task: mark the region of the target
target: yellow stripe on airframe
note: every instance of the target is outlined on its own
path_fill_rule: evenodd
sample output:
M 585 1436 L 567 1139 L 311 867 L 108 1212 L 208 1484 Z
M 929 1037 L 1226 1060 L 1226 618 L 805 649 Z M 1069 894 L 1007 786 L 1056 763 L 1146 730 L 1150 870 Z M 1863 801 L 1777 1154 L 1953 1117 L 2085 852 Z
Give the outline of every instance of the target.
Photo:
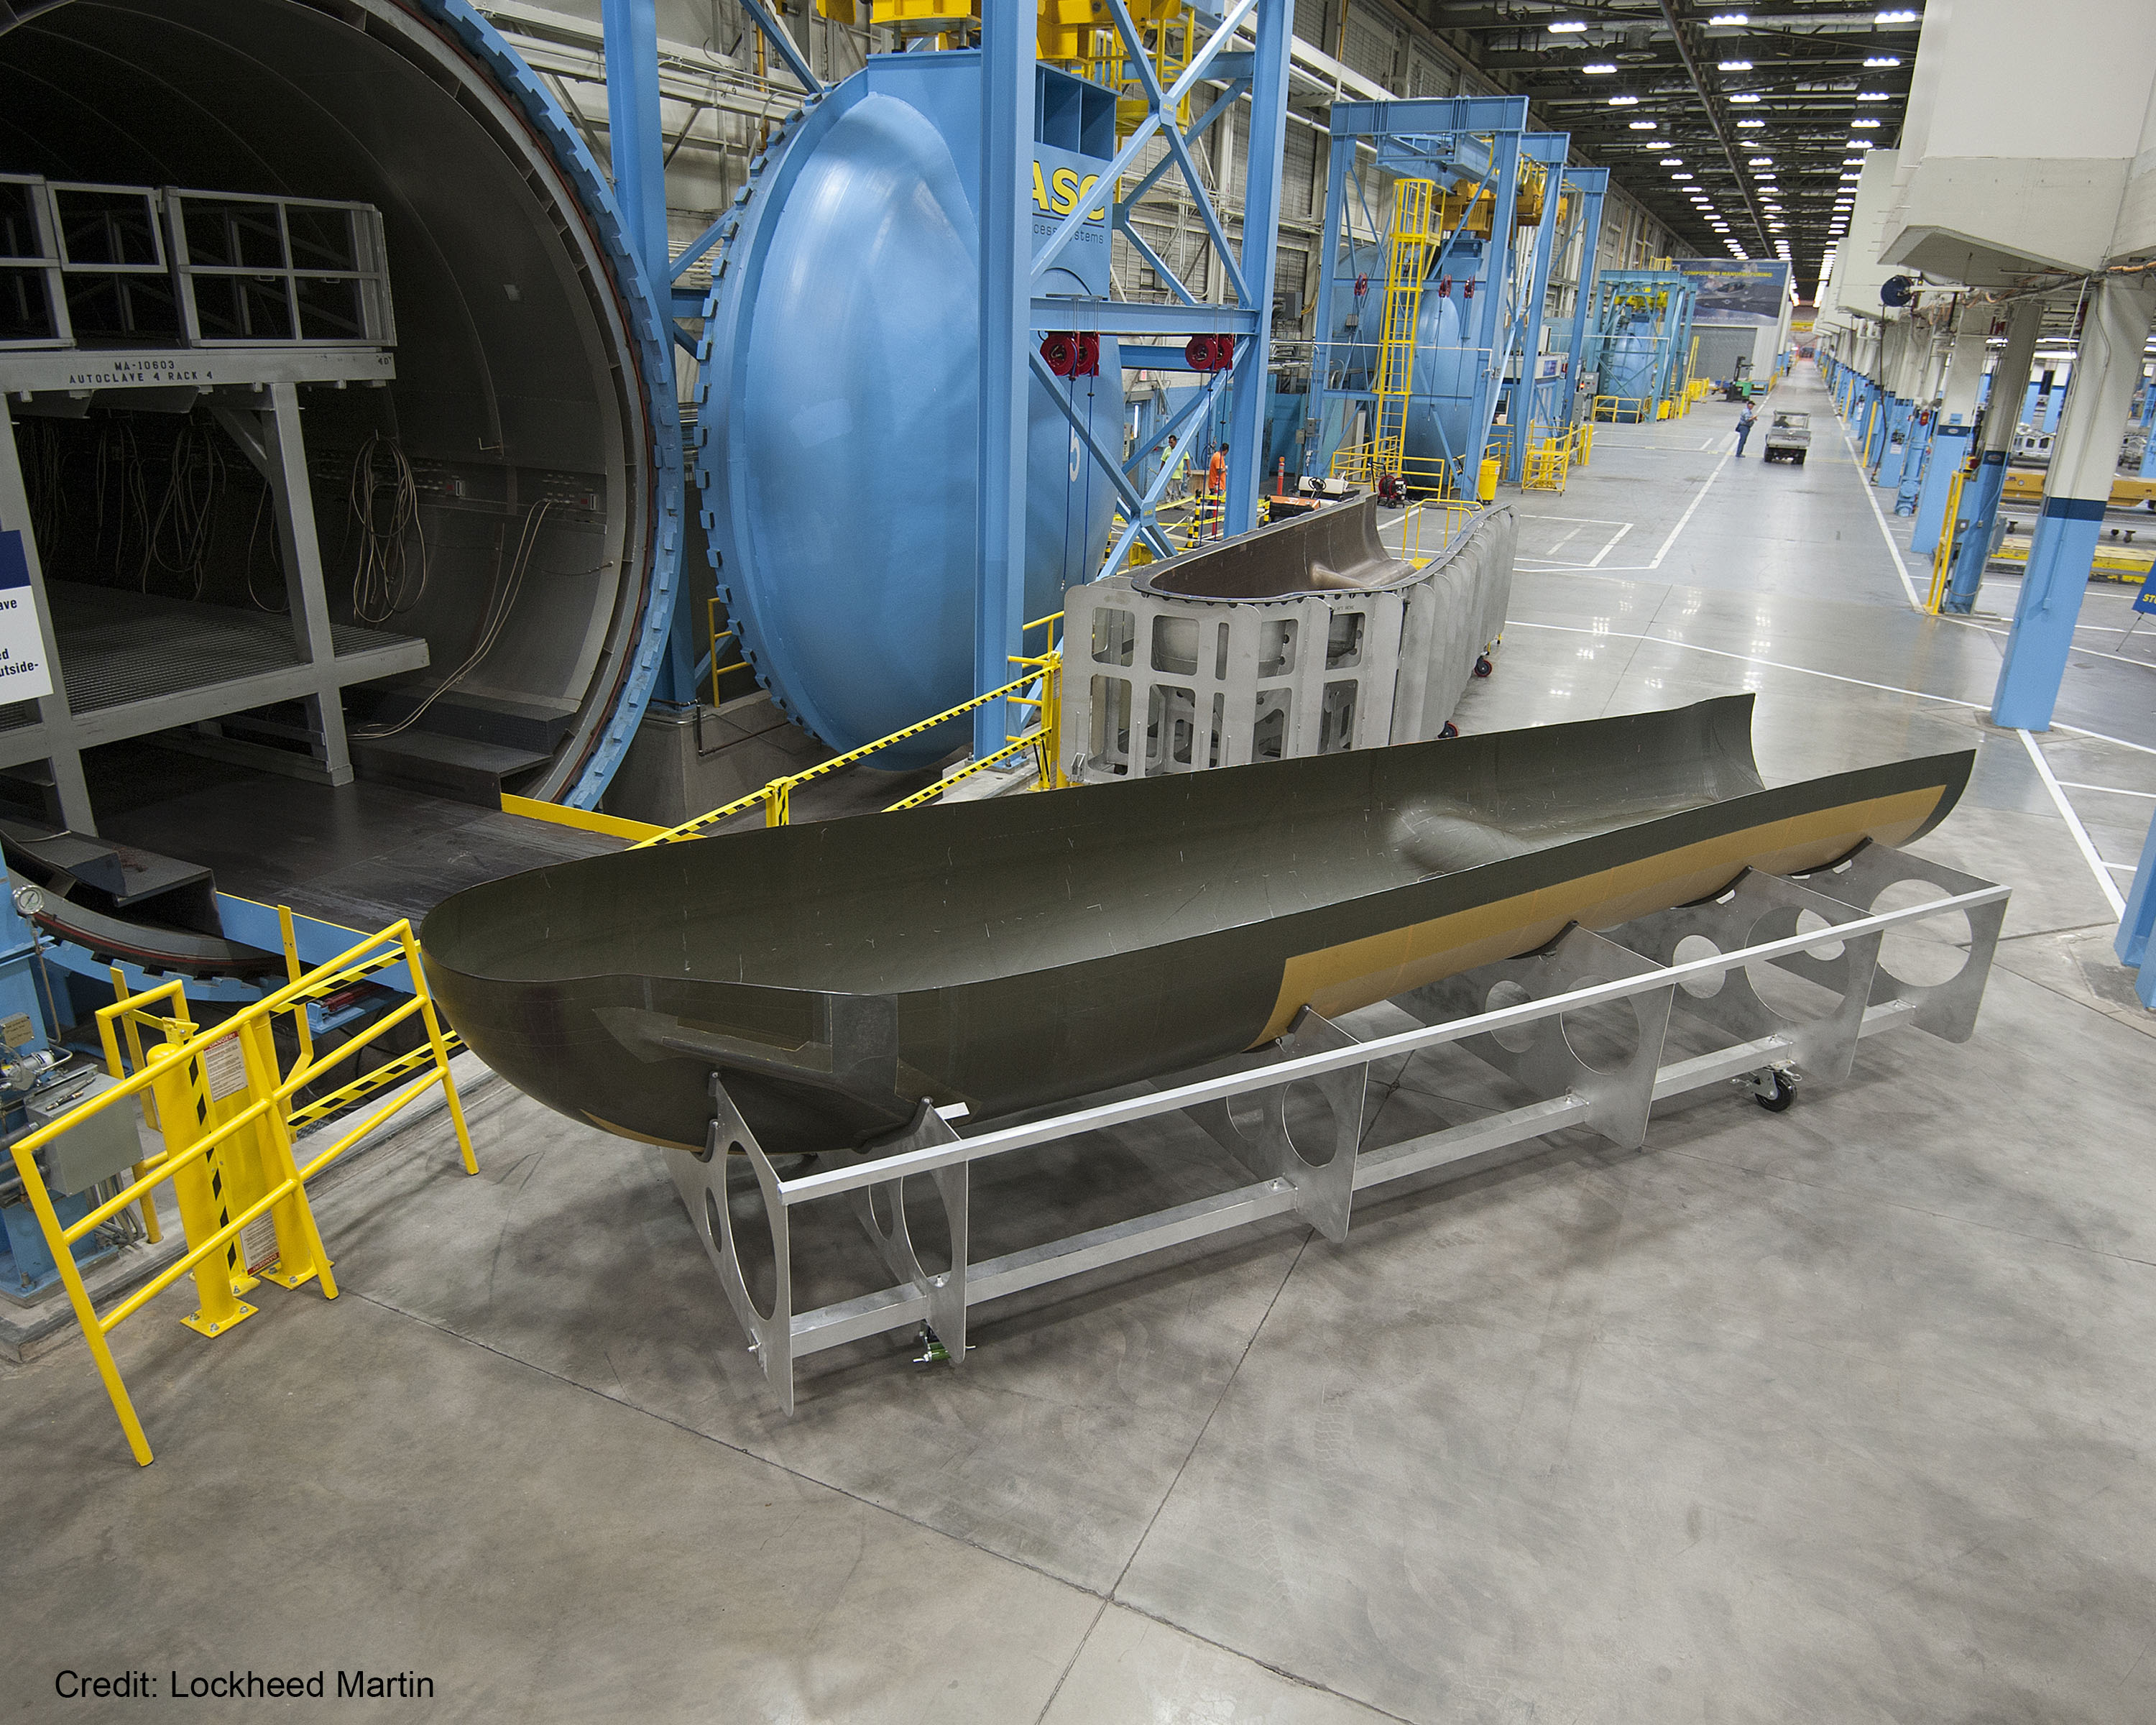
M 1610 927 L 1640 915 L 1707 897 L 1725 889 L 1745 867 L 1783 874 L 1821 866 L 1846 854 L 1866 837 L 1887 845 L 1901 845 L 1922 828 L 1944 795 L 1944 787 L 1933 786 L 1763 824 L 1450 915 L 1291 957 L 1285 963 L 1276 1006 L 1254 1048 L 1283 1034 L 1305 1004 L 1331 1018 L 1487 963 L 1532 951 L 1575 921 L 1589 928 Z
M 696 1153 L 706 1147 L 701 1144 L 689 1144 L 654 1136 L 616 1124 L 586 1110 L 585 1116 L 591 1123 L 610 1133 L 661 1147 Z

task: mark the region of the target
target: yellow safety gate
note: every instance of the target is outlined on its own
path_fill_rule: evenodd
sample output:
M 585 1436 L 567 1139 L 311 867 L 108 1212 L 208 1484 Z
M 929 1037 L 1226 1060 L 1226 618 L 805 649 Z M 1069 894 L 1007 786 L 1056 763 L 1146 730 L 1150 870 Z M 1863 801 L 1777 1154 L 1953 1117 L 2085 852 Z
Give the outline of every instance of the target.
M 417 942 L 408 919 L 376 934 L 212 1027 L 193 1022 L 181 980 L 119 999 L 97 1014 L 100 1034 L 116 1084 L 13 1145 L 15 1165 L 135 1460 L 146 1466 L 153 1455 L 110 1352 L 110 1332 L 185 1275 L 194 1276 L 200 1305 L 183 1322 L 206 1337 L 218 1336 L 255 1312 L 240 1296 L 264 1280 L 293 1290 L 312 1280 L 333 1300 L 337 1288 L 305 1189 L 307 1181 L 434 1083 L 441 1085 L 467 1173 L 478 1170 L 449 1065 L 450 1049 L 426 987 Z M 75 1224 L 61 1225 L 37 1158 L 39 1150 L 92 1115 L 132 1101 L 163 1138 L 163 1149 L 136 1167 L 134 1179 Z M 139 1206 L 150 1239 L 159 1240 L 152 1189 L 170 1181 L 188 1250 L 102 1315 L 95 1308 L 74 1255 L 74 1245 L 132 1204 Z M 300 1166 L 295 1160 L 294 1127 L 393 1081 L 386 1068 L 303 1108 L 293 1106 L 298 1091 L 388 1030 L 418 1014 L 426 1029 L 426 1046 L 390 1066 L 421 1077 Z M 332 1051 L 317 1057 L 304 1030 L 290 1070 L 284 1070 L 272 1032 L 277 1014 L 293 1014 L 304 1021 L 308 1001 L 401 962 L 408 968 L 413 997 Z M 163 1040 L 145 1045 L 146 1029 Z M 169 1017 L 150 1010 L 169 1002 Z M 123 1038 L 133 1069 L 125 1070 Z

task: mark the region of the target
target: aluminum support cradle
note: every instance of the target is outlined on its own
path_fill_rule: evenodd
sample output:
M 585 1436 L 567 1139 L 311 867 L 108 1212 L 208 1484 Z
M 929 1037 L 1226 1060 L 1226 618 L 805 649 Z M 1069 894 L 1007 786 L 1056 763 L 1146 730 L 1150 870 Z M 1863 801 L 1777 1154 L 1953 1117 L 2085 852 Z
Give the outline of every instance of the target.
M 1468 971 L 1394 999 L 1423 1028 L 1364 1040 L 1306 1007 L 1265 1064 L 965 1137 L 926 1101 L 906 1132 L 860 1150 L 820 1153 L 814 1171 L 782 1178 L 715 1074 L 709 1139 L 701 1153 L 666 1152 L 677 1189 L 783 1411 L 793 1412 L 797 1360 L 886 1332 L 925 1325 L 932 1333 L 928 1358 L 963 1363 L 969 1309 L 1001 1297 L 1288 1214 L 1336 1242 L 1346 1240 L 1354 1195 L 1580 1126 L 1624 1150 L 1643 1147 L 1654 1102 L 1732 1081 L 1778 1111 L 1799 1079 L 1830 1083 L 1848 1077 L 1860 1040 L 1907 1024 L 1957 1043 L 1972 1035 L 2011 889 L 1893 849 L 1871 844 L 1835 866 L 1793 878 L 1749 871 L 1716 899 L 1645 916 L 1601 935 L 1573 925 L 1540 951 Z M 968 1262 L 969 1168 L 985 1158 L 1179 1111 L 1231 1153 L 1255 1178 L 1229 1191 L 978 1262 Z M 1494 1116 L 1376 1147 L 1363 1144 L 1370 1065 L 1450 1043 L 1459 1045 L 1524 1087 L 1536 1099 Z M 896 1281 L 884 1290 L 802 1312 L 793 1310 L 790 1214 L 798 1204 L 844 1195 Z M 1881 962 L 1887 932 L 1955 913 L 1966 916 L 1969 939 L 1957 973 L 1928 985 L 1899 978 Z M 774 1267 L 773 1296 L 761 1305 L 749 1287 L 727 1203 L 726 1170 L 732 1156 L 744 1155 L 761 1193 Z M 1627 1055 L 1593 1063 L 1578 1051 L 1564 1017 L 1618 1001 L 1630 1006 L 1637 1040 Z M 942 1214 L 948 1263 L 926 1265 L 906 1224 L 905 1180 L 926 1174 Z M 1822 987 L 1820 1009 L 1804 1019 L 1788 1018 L 1762 997 L 1747 967 L 1769 965 Z M 1666 1062 L 1664 1040 L 1673 1014 L 1710 1026 L 1729 1046 Z M 1305 1081 L 1323 1099 L 1326 1127 L 1298 1141 L 1287 1121 L 1287 1091 Z M 1943 896 L 1883 912 L 1874 908 L 1888 889 L 1915 882 Z

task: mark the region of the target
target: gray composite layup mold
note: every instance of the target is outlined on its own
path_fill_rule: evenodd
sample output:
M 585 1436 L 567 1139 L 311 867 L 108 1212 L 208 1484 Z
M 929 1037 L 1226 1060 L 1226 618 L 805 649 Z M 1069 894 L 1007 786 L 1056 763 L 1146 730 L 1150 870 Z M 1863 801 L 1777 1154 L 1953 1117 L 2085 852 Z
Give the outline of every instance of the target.
M 465 1040 L 489 1065 L 549 1106 L 624 1136 L 693 1151 L 704 1144 L 714 1071 L 770 1153 L 854 1146 L 904 1129 L 923 1101 L 966 1104 L 976 1120 L 1076 1096 L 1260 1045 L 1284 1034 L 1306 1004 L 1332 1016 L 1546 944 L 1574 922 L 1593 930 L 1720 893 L 1749 869 L 1784 875 L 1828 865 L 1869 841 L 1900 846 L 1933 829 L 1959 798 L 1974 756 L 1964 751 L 1766 788 L 1752 760 L 1748 694 L 1662 711 L 736 834 L 564 863 L 465 890 L 438 906 L 421 930 L 428 976 Z

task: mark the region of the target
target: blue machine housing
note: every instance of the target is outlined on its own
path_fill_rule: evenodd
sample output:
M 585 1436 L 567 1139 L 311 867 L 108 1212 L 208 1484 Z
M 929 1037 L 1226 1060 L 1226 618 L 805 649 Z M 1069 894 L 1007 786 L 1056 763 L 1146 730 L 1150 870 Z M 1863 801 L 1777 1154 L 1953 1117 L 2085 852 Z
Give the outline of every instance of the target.
M 879 55 L 851 78 L 808 101 L 752 169 L 715 260 L 700 358 L 696 464 L 720 593 L 754 674 L 788 716 L 838 750 L 858 747 L 968 700 L 972 690 L 978 480 L 980 69 L 978 52 Z M 1060 611 L 1063 590 L 1095 572 L 1106 545 L 1114 500 L 1065 417 L 1036 378 L 1030 411 L 1026 616 Z M 1107 90 L 1043 67 L 1037 74 L 1033 232 L 1038 246 L 1114 152 L 1114 97 Z M 1119 447 L 1124 395 L 1116 343 L 1101 338 L 1098 375 L 1060 379 L 1100 443 Z M 1109 228 L 1103 220 L 1063 252 L 1049 290 L 1103 299 L 1108 293 Z M 934 761 L 958 744 L 956 724 L 885 751 L 879 762 L 896 767 Z
M 1482 367 L 1480 353 L 1470 348 L 1463 311 L 1466 287 L 1471 282 L 1477 294 L 1486 291 L 1489 248 L 1471 237 L 1459 236 L 1448 242 L 1441 272 L 1434 267 L 1424 285 L 1416 321 L 1416 349 L 1404 437 L 1411 472 L 1428 472 L 1435 464 L 1459 457 L 1470 449 Z M 1358 406 L 1368 413 L 1378 370 L 1378 333 L 1384 311 L 1385 248 L 1368 244 L 1353 249 L 1353 268 L 1370 284 L 1365 294 L 1342 297 L 1328 353 L 1334 378 L 1318 446 L 1323 463 L 1351 439 Z M 1362 403 L 1343 398 L 1343 393 L 1367 398 Z M 1449 278 L 1450 291 L 1440 291 Z
M 7 1050 L 11 1055 L 33 1054 L 48 1047 L 48 1010 L 36 979 L 36 940 L 30 924 L 18 913 L 11 896 L 0 891 L 0 1024 L 23 1018 L 29 1024 L 28 1039 Z M 0 1197 L 0 1292 L 18 1300 L 33 1296 L 58 1281 L 59 1271 L 28 1198 L 16 1190 L 12 1162 L 0 1159 L 0 1171 L 10 1195 Z M 92 1193 L 52 1194 L 54 1209 L 63 1227 L 80 1220 L 99 1201 Z M 0 1121 L 0 1132 L 9 1142 L 30 1128 L 19 1097 L 11 1093 Z M 77 1262 L 89 1263 L 106 1250 L 92 1242 L 78 1250 Z

